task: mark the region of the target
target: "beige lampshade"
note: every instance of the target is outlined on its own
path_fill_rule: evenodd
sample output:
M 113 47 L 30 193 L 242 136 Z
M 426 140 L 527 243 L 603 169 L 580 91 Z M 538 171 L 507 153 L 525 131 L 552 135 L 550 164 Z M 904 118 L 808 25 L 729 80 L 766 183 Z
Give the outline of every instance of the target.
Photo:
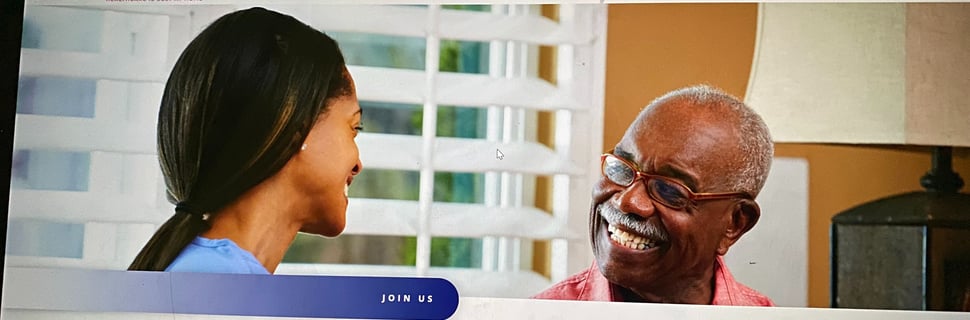
M 776 142 L 854 143 L 970 146 L 970 3 L 917 4 L 893 3 L 842 3 L 820 4 L 768 3 L 760 5 L 757 41 L 746 100 L 764 117 Z

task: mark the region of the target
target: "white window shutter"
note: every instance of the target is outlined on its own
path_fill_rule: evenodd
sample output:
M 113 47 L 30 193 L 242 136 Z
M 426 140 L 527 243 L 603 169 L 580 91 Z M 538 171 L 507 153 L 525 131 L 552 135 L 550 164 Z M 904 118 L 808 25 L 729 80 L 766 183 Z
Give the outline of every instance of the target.
M 425 71 L 350 65 L 360 100 L 423 105 L 425 129 L 421 136 L 363 133 L 357 139 L 365 168 L 421 171 L 418 201 L 352 198 L 348 209 L 346 234 L 418 236 L 416 266 L 377 266 L 285 263 L 276 270 L 281 274 L 340 274 L 444 277 L 455 283 L 464 296 L 527 297 L 587 266 L 592 261 L 587 233 L 590 186 L 598 174 L 597 156 L 601 153 L 605 56 L 605 5 L 560 5 L 560 22 L 544 18 L 525 5 L 493 6 L 495 12 L 474 12 L 443 9 L 438 6 L 262 5 L 293 16 L 320 30 L 420 37 L 427 39 Z M 10 217 L 85 224 L 83 255 L 80 259 L 49 257 L 9 257 L 12 266 L 61 266 L 124 269 L 160 222 L 172 215 L 172 206 L 164 199 L 164 187 L 155 156 L 155 120 L 163 86 L 174 60 L 191 38 L 219 16 L 245 6 L 98 6 L 84 8 L 105 10 L 105 21 L 118 21 L 104 31 L 101 52 L 67 52 L 44 49 L 23 49 L 23 76 L 54 76 L 98 79 L 95 116 L 91 118 L 17 114 L 15 148 L 90 152 L 89 189 L 85 192 L 15 189 L 11 195 Z M 442 40 L 489 41 L 493 52 L 490 74 L 438 72 L 438 44 Z M 488 109 L 489 133 L 482 139 L 435 137 L 436 106 L 455 105 Z M 484 255 L 481 269 L 430 267 L 430 237 L 484 238 Z M 484 204 L 432 202 L 434 175 L 437 171 L 485 173 L 486 199 Z M 531 242 L 522 240 L 553 239 L 551 279 L 525 269 L 522 254 Z M 555 111 L 555 148 L 529 141 L 527 130 L 517 123 L 530 121 L 535 111 Z M 556 45 L 558 54 L 556 85 L 535 76 L 534 45 Z M 553 211 L 548 213 L 532 206 L 534 187 L 528 175 L 553 176 Z M 28 5 L 27 11 L 51 8 Z
M 188 16 L 186 8 L 166 7 L 62 7 L 26 6 L 26 21 L 41 34 L 37 47 L 22 49 L 21 78 L 58 78 L 94 81 L 92 117 L 82 117 L 47 114 L 17 114 L 14 147 L 19 152 L 67 152 L 87 155 L 89 161 L 86 167 L 76 168 L 84 176 L 66 177 L 82 180 L 85 190 L 61 190 L 45 188 L 12 188 L 9 215 L 11 220 L 83 226 L 83 237 L 77 239 L 81 246 L 80 257 L 49 256 L 42 252 L 8 257 L 11 266 L 56 266 L 125 269 L 159 223 L 171 214 L 171 208 L 156 196 L 164 190 L 158 182 L 160 177 L 155 151 L 155 126 L 159 101 L 169 66 L 169 35 L 171 17 Z M 55 18 L 62 15 L 73 16 L 80 13 L 88 19 L 82 23 L 95 24 L 96 33 L 85 34 L 79 39 L 58 39 L 58 34 L 69 33 L 72 25 L 64 26 Z M 64 110 L 72 109 L 70 97 L 64 97 L 61 105 L 51 107 Z M 72 40 L 100 44 L 95 48 L 78 48 Z M 63 94 L 53 90 L 33 93 L 32 97 Z M 47 170 L 44 163 L 28 163 L 32 170 Z M 38 238 L 26 232 L 30 240 Z

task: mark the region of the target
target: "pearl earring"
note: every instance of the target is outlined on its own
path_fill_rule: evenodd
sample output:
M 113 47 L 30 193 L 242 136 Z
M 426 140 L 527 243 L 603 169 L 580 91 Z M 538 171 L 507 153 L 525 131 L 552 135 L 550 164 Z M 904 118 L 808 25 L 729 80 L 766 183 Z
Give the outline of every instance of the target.
M 301 147 L 301 151 L 306 150 L 307 148 L 307 144 L 304 143 Z

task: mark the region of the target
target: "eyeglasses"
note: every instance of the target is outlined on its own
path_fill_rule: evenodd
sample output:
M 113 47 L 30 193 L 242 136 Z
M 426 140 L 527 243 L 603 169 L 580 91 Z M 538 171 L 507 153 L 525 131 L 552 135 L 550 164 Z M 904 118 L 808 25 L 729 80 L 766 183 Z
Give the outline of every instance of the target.
M 672 209 L 679 210 L 684 209 L 693 201 L 724 199 L 738 197 L 751 198 L 746 192 L 714 193 L 694 193 L 685 185 L 675 180 L 666 177 L 649 174 L 636 170 L 634 165 L 628 161 L 615 155 L 607 153 L 601 156 L 601 172 L 608 180 L 617 185 L 625 188 L 630 186 L 637 180 L 643 178 L 649 196 L 654 200 Z

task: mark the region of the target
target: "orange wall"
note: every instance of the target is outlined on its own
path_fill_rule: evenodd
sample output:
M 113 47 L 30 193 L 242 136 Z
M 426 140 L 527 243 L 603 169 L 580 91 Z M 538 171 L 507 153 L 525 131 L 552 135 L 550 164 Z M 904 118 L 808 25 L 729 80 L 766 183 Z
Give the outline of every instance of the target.
M 757 4 L 625 4 L 610 5 L 608 21 L 604 140 L 604 151 L 612 148 L 639 111 L 654 98 L 670 90 L 689 85 L 704 83 L 719 87 L 739 97 L 745 93 L 751 65 L 756 32 Z M 828 234 L 831 218 L 834 214 L 859 204 L 886 196 L 919 189 L 918 179 L 929 167 L 929 153 L 925 150 L 909 148 L 867 146 L 776 143 L 776 156 L 805 158 L 809 163 L 809 307 L 829 307 L 829 241 Z M 955 169 L 965 180 L 970 180 L 970 150 L 956 150 Z
M 604 138 L 603 149 L 611 149 L 640 110 L 654 98 L 674 89 L 693 84 L 707 84 L 719 87 L 732 94 L 739 96 L 744 94 L 751 65 L 756 31 L 757 6 L 753 4 L 625 4 L 609 6 L 608 19 Z

